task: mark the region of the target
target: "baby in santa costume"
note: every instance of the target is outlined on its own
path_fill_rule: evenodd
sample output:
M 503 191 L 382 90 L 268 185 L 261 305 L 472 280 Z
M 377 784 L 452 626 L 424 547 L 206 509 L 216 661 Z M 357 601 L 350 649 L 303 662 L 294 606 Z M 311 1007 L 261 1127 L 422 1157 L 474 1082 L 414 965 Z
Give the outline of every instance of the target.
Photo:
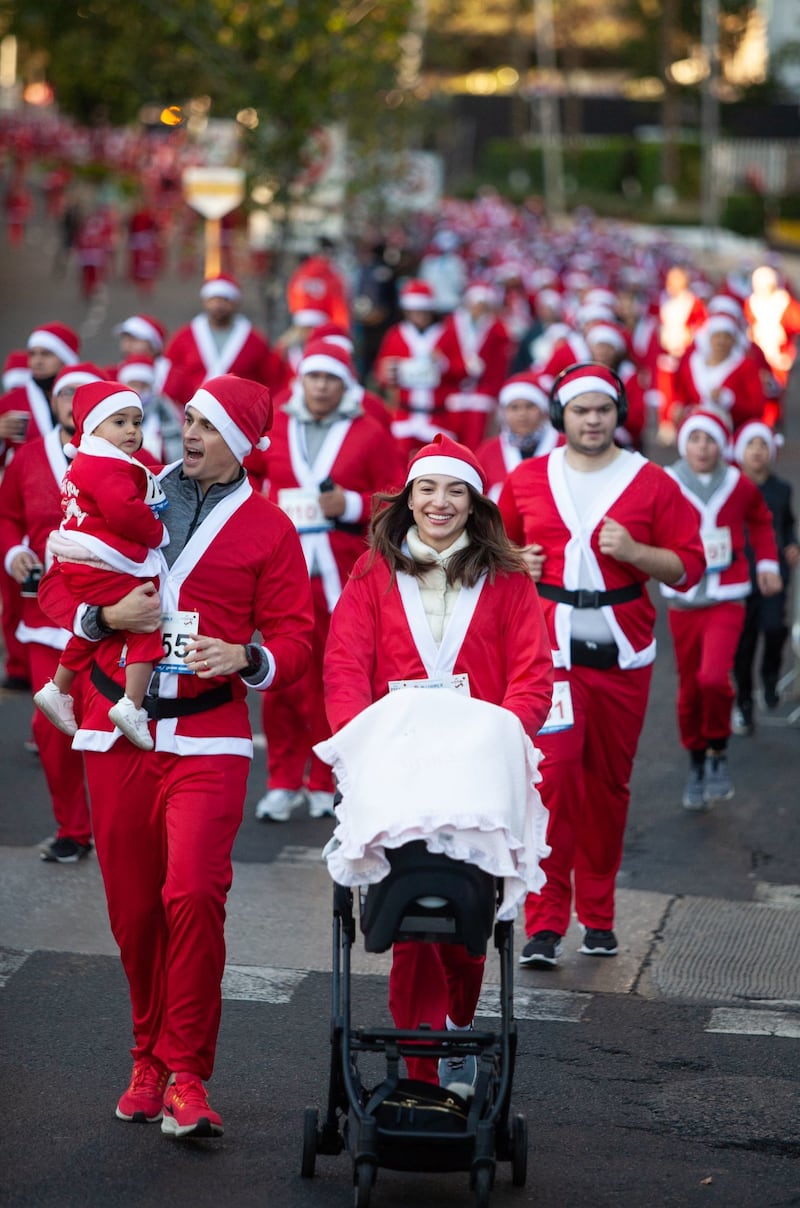
M 73 404 L 74 436 L 64 453 L 74 459 L 62 482 L 62 525 L 50 536 L 49 551 L 60 562 L 66 584 L 77 602 L 88 599 L 102 606 L 114 604 L 145 579 L 158 586 L 159 549 L 168 542 L 168 534 L 158 514 L 166 505 L 166 498 L 154 476 L 133 456 L 141 448 L 143 407 L 140 397 L 122 383 L 94 382 L 77 388 Z M 153 747 L 143 702 L 153 667 L 163 656 L 162 638 L 159 633 L 126 633 L 124 696 L 109 710 L 109 718 L 132 743 L 146 750 Z M 73 736 L 77 731 L 71 687 L 78 672 L 91 670 L 97 645 L 82 636 L 71 637 L 52 680 L 33 696 L 36 706 L 62 731 Z

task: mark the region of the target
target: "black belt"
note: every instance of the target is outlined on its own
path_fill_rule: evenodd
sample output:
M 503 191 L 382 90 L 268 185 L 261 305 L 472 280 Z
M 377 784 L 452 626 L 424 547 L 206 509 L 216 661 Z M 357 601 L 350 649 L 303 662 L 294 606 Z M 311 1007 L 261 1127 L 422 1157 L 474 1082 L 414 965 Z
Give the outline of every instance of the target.
M 232 687 L 230 683 L 225 683 L 209 690 L 196 697 L 177 699 L 167 699 L 145 696 L 143 706 L 151 720 L 163 720 L 199 714 L 233 701 Z M 124 695 L 124 688 L 93 663 L 90 675 L 91 682 L 105 698 L 115 703 Z
M 631 601 L 640 597 L 643 593 L 643 586 L 639 581 L 619 588 L 602 591 L 580 589 L 573 591 L 567 590 L 557 585 L 540 582 L 536 584 L 540 596 L 558 603 L 568 604 L 577 609 L 595 609 L 605 606 L 611 606 Z

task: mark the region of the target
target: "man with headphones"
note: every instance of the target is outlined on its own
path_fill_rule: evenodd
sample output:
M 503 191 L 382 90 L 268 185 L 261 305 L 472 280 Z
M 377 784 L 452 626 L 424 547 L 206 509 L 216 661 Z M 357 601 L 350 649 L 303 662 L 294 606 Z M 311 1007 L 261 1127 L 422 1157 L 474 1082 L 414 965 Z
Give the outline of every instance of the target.
M 613 371 L 594 361 L 570 366 L 555 379 L 549 397 L 553 427 L 565 433 L 566 443 L 545 457 L 524 461 L 508 478 L 498 503 L 510 538 L 522 547 L 540 594 L 552 644 L 555 680 L 551 712 L 537 740 L 543 754 L 541 795 L 550 813 L 548 840 L 553 852 L 542 864 L 548 878 L 541 895 L 530 895 L 526 903 L 526 942 L 519 963 L 546 968 L 554 967 L 570 920 L 573 878 L 576 914 L 584 932 L 581 953 L 609 957 L 618 952 L 614 926 L 614 888 L 621 859 L 629 799 L 629 779 L 645 713 L 656 646 L 653 635 L 655 612 L 644 585 L 649 577 L 685 591 L 700 579 L 705 563 L 696 514 L 666 472 L 635 452 L 626 452 L 614 443 L 614 430 L 626 420 L 627 402 L 623 383 Z

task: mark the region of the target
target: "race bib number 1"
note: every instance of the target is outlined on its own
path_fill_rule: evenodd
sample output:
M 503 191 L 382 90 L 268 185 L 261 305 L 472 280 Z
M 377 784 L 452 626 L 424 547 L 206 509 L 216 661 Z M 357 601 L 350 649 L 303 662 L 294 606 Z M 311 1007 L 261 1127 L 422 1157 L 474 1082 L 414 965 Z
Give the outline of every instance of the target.
M 157 671 L 167 673 L 194 674 L 193 669 L 185 661 L 189 639 L 196 638 L 199 631 L 199 613 L 188 611 L 163 612 L 161 623 L 161 633 L 164 649 L 162 661 L 155 667 Z
M 574 723 L 574 716 L 570 685 L 568 681 L 559 681 L 554 683 L 553 690 L 551 708 L 544 724 L 538 734 L 552 733 L 571 728 Z

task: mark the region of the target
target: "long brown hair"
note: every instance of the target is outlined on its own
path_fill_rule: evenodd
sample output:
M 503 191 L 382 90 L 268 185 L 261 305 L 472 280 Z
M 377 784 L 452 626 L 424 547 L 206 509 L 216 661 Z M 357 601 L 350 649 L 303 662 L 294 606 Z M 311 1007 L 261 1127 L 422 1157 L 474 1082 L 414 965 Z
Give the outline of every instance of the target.
M 466 484 L 469 493 L 471 509 L 466 521 L 466 532 L 470 540 L 469 546 L 455 552 L 446 564 L 447 583 L 461 582 L 466 587 L 473 587 L 485 572 L 493 582 L 497 574 L 529 573 L 518 548 L 512 544 L 506 534 L 500 512 L 496 504 Z M 416 560 L 402 549 L 411 523 L 409 513 L 409 502 L 413 483 L 408 483 L 402 492 L 376 494 L 370 528 L 371 554 L 364 573 L 372 566 L 379 555 L 385 558 L 391 569 L 393 579 L 398 571 L 418 578 L 430 570 L 430 562 Z

